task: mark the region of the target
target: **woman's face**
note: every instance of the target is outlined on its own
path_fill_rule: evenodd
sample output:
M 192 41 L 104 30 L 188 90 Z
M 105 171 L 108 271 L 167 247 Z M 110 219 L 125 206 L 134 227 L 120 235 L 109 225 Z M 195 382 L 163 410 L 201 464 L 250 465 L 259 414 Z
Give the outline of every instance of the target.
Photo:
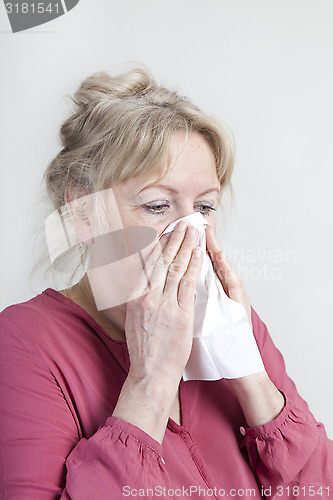
M 157 238 L 171 222 L 198 211 L 202 213 L 210 225 L 215 229 L 215 211 L 220 187 L 217 175 L 214 155 L 207 141 L 198 133 L 191 133 L 186 142 L 184 133 L 177 132 L 172 137 L 170 150 L 171 154 L 172 167 L 161 181 L 157 176 L 149 179 L 135 178 L 120 184 L 107 191 L 108 201 L 108 211 L 113 229 L 118 231 L 107 233 L 110 238 L 95 238 L 90 259 L 90 268 L 87 272 L 90 284 L 98 310 L 105 310 L 132 300 L 134 287 L 143 271 L 142 264 L 137 252 L 141 251 L 141 257 L 145 262 L 155 246 Z M 123 237 L 115 244 L 112 235 L 125 235 L 121 228 L 147 226 L 156 230 L 155 240 L 139 245 L 143 232 L 139 231 L 128 247 L 127 238 Z M 139 250 L 134 251 L 133 244 L 139 246 Z
M 216 171 L 216 164 L 214 155 L 208 143 L 202 135 L 196 132 L 190 133 L 186 142 L 184 132 L 173 133 L 170 146 L 172 168 L 160 181 L 157 176 L 150 179 L 135 178 L 113 187 L 113 192 L 122 222 L 124 226 L 139 226 L 143 225 L 153 227 L 159 236 L 171 222 L 198 211 L 202 213 L 215 231 L 215 209 L 217 204 L 220 187 Z

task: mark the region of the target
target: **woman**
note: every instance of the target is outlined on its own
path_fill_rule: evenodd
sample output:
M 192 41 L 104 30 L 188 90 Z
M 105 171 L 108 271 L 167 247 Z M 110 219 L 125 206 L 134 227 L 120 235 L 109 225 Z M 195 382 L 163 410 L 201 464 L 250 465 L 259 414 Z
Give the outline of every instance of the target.
M 49 289 L 27 302 L 9 307 L 1 313 L 1 403 L 2 497 L 26 499 L 101 499 L 131 497 L 237 497 L 325 498 L 333 495 L 333 449 L 322 425 L 317 423 L 286 373 L 282 357 L 273 344 L 265 325 L 251 307 L 241 282 L 215 239 L 215 210 L 223 191 L 229 186 L 233 167 L 233 143 L 223 127 L 192 104 L 190 100 L 157 85 L 145 70 L 138 69 L 116 77 L 98 73 L 84 81 L 75 95 L 76 110 L 61 127 L 62 150 L 47 169 L 45 179 L 55 210 L 72 221 L 78 244 L 70 247 L 80 251 L 83 276 L 77 284 L 60 291 Z M 182 376 L 191 352 L 196 287 L 204 256 L 197 247 L 198 233 L 196 228 L 182 219 L 173 231 L 159 239 L 169 224 L 199 211 L 209 223 L 206 233 L 207 250 L 225 293 L 244 307 L 266 369 L 246 376 L 214 381 L 193 380 L 184 382 Z M 127 228 L 134 228 L 138 235 L 147 227 L 155 230 L 153 239 L 127 255 L 123 265 L 120 247 L 107 243 L 106 234 L 121 234 Z M 110 278 L 108 265 L 113 262 L 130 284 L 127 290 L 120 290 L 119 281 Z M 55 268 L 59 265 L 50 250 L 51 260 Z

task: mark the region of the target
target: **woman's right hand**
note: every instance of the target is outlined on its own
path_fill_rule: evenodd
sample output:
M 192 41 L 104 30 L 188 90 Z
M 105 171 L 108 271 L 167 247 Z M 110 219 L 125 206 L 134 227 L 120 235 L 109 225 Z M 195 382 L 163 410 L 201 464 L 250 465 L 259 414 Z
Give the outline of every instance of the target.
M 196 250 L 198 238 L 198 231 L 181 220 L 170 235 L 164 235 L 146 262 L 146 277 L 148 274 L 150 286 L 146 288 L 145 278 L 134 291 L 137 298 L 127 303 L 125 330 L 130 359 L 130 369 L 113 415 L 140 427 L 158 440 L 162 440 L 165 428 L 181 377 L 190 354 L 193 340 L 194 305 L 195 291 L 202 263 L 203 254 L 200 249 Z
M 150 285 L 148 289 L 143 285 L 141 290 L 136 287 L 135 296 L 142 295 L 127 304 L 125 331 L 131 363 L 129 376 L 137 380 L 159 376 L 159 380 L 167 380 L 178 384 L 190 354 L 193 337 L 194 305 L 195 291 L 202 261 L 201 249 L 195 250 L 198 238 L 198 231 L 193 227 L 187 227 L 186 222 L 180 222 L 171 234 L 165 235 L 161 238 L 161 244 L 146 262 L 146 271 L 149 277 Z

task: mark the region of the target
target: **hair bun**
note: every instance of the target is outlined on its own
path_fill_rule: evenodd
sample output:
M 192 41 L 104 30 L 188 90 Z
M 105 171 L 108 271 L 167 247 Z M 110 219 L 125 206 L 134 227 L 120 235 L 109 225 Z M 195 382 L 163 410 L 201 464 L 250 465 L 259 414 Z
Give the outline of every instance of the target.
M 127 73 L 114 77 L 104 72 L 99 72 L 90 76 L 83 81 L 72 99 L 75 104 L 74 112 L 63 124 L 60 131 L 62 144 L 65 150 L 70 150 L 80 145 L 89 144 L 88 134 L 83 133 L 84 128 L 87 132 L 90 124 L 96 123 L 94 116 L 99 115 L 99 124 L 103 125 L 102 114 L 105 109 L 117 101 L 133 97 L 137 98 L 144 95 L 154 87 L 154 82 L 148 71 L 142 68 L 136 68 Z
M 116 98 L 125 98 L 133 96 L 144 95 L 151 86 L 152 79 L 147 70 L 139 68 L 132 70 L 125 74 L 114 77 L 104 72 L 100 72 L 93 75 L 84 80 L 75 94 L 74 99 L 77 105 L 87 106 L 94 101 L 99 102 L 100 100 Z

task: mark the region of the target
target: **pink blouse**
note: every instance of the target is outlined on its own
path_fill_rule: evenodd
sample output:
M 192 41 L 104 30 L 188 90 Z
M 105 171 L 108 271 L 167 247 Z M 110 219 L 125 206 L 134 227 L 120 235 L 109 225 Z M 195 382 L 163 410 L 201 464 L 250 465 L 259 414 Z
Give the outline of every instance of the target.
M 180 396 L 183 421 L 181 426 L 169 419 L 163 442 L 159 443 L 138 427 L 111 416 L 129 368 L 129 357 L 126 343 L 112 340 L 82 308 L 52 288 L 26 302 L 8 307 L 0 315 L 0 355 L 1 391 L 0 395 L 1 499 L 34 500 L 68 499 L 79 500 L 119 499 L 139 497 L 150 498 L 285 498 L 333 498 L 333 442 L 327 438 L 323 425 L 316 422 L 304 400 L 300 397 L 293 382 L 286 374 L 283 358 L 274 345 L 264 324 L 252 308 L 253 329 L 267 372 L 274 383 L 285 395 L 286 405 L 281 414 L 273 421 L 257 428 L 247 428 L 241 408 L 227 381 L 180 381 Z

